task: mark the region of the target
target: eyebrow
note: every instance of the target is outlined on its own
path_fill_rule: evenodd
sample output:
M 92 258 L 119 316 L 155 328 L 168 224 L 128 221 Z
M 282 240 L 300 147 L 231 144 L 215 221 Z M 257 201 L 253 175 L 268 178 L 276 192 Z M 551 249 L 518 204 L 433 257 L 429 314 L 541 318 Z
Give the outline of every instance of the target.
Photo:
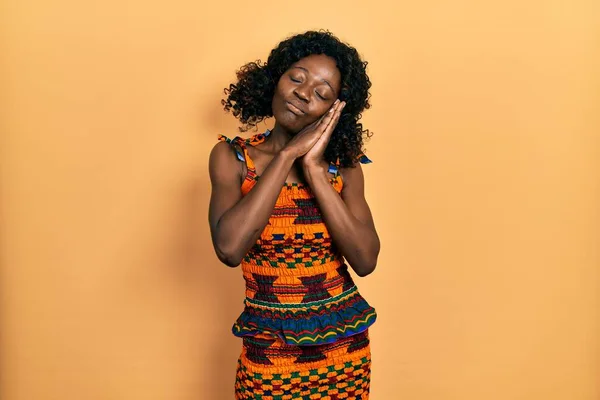
M 323 79 L 321 80 L 328 85 L 330 87 L 334 94 L 336 93 L 335 89 L 332 86 L 327 80 Z M 299 66 L 295 66 L 294 68 L 302 69 L 308 73 L 311 73 L 305 67 Z

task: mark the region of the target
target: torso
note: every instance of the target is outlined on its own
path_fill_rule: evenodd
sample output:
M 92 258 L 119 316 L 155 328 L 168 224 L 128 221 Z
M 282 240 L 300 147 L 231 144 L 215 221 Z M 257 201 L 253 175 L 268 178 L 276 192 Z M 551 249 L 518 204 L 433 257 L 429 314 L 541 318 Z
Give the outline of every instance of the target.
M 246 284 L 246 296 L 244 310 L 232 328 L 234 335 L 242 337 L 251 337 L 259 334 L 277 338 L 289 345 L 317 345 L 324 344 L 364 332 L 376 320 L 376 312 L 359 293 L 348 270 L 348 265 L 331 237 L 314 194 L 302 178 L 301 167 L 295 165 L 290 172 L 279 194 L 268 222 L 256 242 L 241 261 L 241 268 Z M 260 179 L 260 175 L 275 156 L 264 143 L 265 135 L 256 135 L 250 138 L 233 140 L 247 150 L 247 156 L 241 164 L 244 168 L 241 190 L 244 196 L 250 192 Z M 340 195 L 344 185 L 341 176 L 330 174 L 332 186 Z M 238 159 L 245 156 L 239 153 Z M 223 136 L 219 140 L 228 140 Z

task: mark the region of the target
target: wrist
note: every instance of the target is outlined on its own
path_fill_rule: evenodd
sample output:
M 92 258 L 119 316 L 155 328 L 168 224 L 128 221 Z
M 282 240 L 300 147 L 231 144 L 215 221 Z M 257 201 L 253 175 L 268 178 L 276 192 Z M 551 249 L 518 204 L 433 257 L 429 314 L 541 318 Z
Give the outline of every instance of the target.
M 327 164 L 322 158 L 319 160 L 312 159 L 305 156 L 306 157 L 302 157 L 302 167 L 305 172 L 309 171 L 320 172 L 326 172 L 327 170 Z
M 327 169 L 323 163 L 303 163 L 303 171 L 305 176 L 307 180 L 311 181 L 322 177 L 327 179 Z
M 300 156 L 292 149 L 288 147 L 284 147 L 284 148 L 280 150 L 279 155 L 281 158 L 287 161 L 295 162 Z

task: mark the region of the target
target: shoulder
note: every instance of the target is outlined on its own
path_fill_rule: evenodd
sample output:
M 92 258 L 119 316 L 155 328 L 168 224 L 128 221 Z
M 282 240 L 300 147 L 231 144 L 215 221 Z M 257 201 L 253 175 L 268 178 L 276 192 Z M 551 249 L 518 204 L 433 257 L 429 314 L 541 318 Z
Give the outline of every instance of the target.
M 214 145 L 210 153 L 209 160 L 209 172 L 213 183 L 226 179 L 239 178 L 241 174 L 240 162 L 238 161 L 237 151 L 232 142 L 228 141 L 220 141 Z
M 340 173 L 344 182 L 344 186 L 352 185 L 357 186 L 357 185 L 364 186 L 364 176 L 362 166 L 362 164 L 369 164 L 373 161 L 367 157 L 364 153 L 360 153 L 356 158 L 352 166 L 340 168 Z
M 214 163 L 219 163 L 232 161 L 236 161 L 236 154 L 235 149 L 233 143 L 224 141 L 220 141 L 214 145 L 210 153 L 210 161 L 211 165 Z
M 346 191 L 352 189 L 357 188 L 361 189 L 364 185 L 364 175 L 361 163 L 357 161 L 353 166 L 340 168 L 340 173 L 342 177 L 344 184 L 344 188 Z

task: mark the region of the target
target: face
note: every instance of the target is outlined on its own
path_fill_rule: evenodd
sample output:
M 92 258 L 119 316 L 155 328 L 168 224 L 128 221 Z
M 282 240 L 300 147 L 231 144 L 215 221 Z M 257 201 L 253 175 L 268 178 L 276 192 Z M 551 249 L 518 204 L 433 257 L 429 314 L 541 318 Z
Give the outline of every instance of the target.
M 320 118 L 332 105 L 339 95 L 341 82 L 341 75 L 333 58 L 322 54 L 306 56 L 294 64 L 282 75 L 276 88 L 272 103 L 273 114 L 278 124 L 291 133 L 296 133 L 306 126 Z

